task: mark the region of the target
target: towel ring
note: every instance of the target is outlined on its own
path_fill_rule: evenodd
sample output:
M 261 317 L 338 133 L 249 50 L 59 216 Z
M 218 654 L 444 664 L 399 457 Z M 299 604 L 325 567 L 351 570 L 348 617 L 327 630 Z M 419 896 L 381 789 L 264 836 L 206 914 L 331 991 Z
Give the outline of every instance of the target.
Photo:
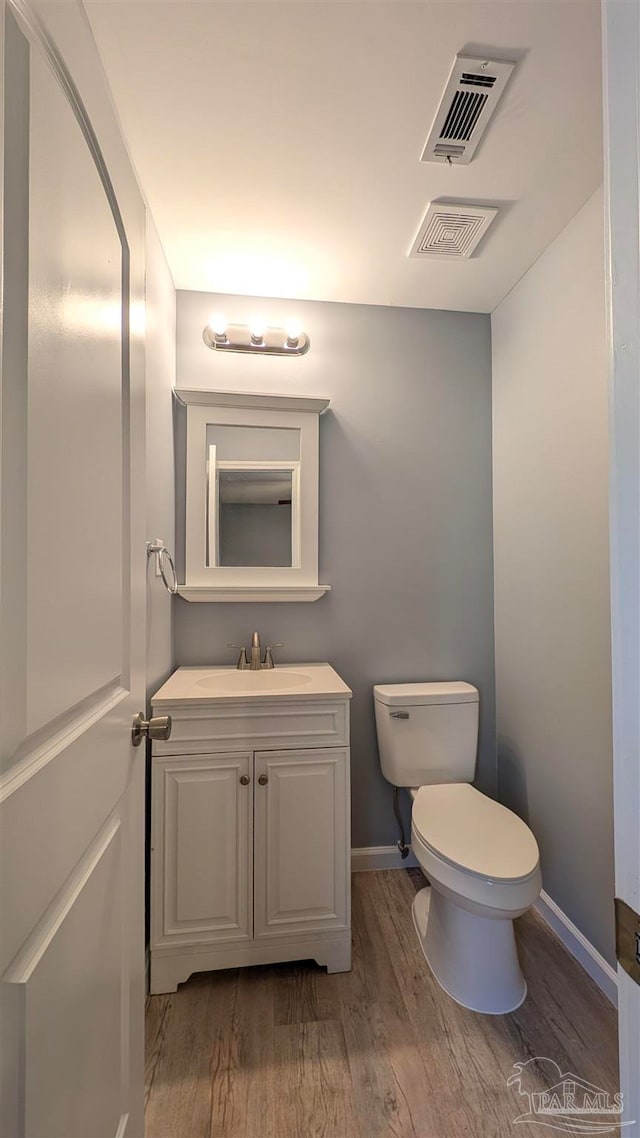
M 167 591 L 174 596 L 178 591 L 178 584 L 175 566 L 173 559 L 169 551 L 161 540 L 157 539 L 154 541 L 146 543 L 147 557 L 155 556 L 156 560 L 156 569 L 160 576 Z M 171 576 L 168 580 L 165 564 L 165 559 L 167 560 L 171 571 Z

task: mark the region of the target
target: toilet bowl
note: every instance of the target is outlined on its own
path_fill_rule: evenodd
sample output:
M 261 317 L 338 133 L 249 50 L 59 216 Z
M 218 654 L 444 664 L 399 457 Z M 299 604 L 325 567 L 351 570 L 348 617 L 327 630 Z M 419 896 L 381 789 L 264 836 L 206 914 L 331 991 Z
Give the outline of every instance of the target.
M 502 1014 L 515 1010 L 525 999 L 527 990 L 518 959 L 512 921 L 532 906 L 541 889 L 539 854 L 534 834 L 517 815 L 471 786 L 476 760 L 479 693 L 467 683 L 437 683 L 376 685 L 374 693 L 377 734 L 383 775 L 395 786 L 406 786 L 412 797 L 412 849 L 430 884 L 416 895 L 412 908 L 413 921 L 424 956 L 440 986 L 463 1007 L 488 1014 Z
M 440 986 L 463 1007 L 487 1014 L 502 1014 L 515 1010 L 525 999 L 527 990 L 518 959 L 512 922 L 532 905 L 540 892 L 541 882 L 537 844 L 529 828 L 518 817 L 468 784 L 446 784 L 413 790 L 412 850 L 431 885 L 417 893 L 412 909 L 414 925 L 427 963 Z

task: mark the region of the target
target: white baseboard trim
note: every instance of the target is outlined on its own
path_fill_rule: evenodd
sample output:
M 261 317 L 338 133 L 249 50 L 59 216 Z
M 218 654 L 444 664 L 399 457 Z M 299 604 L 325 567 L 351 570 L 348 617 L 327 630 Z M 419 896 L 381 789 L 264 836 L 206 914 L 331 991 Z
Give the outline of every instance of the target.
M 571 954 L 586 971 L 614 1006 L 617 1006 L 617 973 L 559 907 L 548 894 L 542 891 L 534 907 L 544 921 L 548 924 Z
M 401 858 L 400 852 L 396 846 L 379 846 L 375 847 L 351 848 L 351 872 L 358 872 L 374 870 L 399 869 L 405 869 L 419 865 L 411 850 L 405 859 Z

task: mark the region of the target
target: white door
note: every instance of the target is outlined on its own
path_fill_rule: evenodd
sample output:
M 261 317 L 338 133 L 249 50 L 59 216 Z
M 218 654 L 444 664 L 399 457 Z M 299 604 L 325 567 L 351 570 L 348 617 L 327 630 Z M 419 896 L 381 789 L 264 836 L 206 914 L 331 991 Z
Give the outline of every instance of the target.
M 196 944 L 250 939 L 252 935 L 253 788 L 252 783 L 253 754 L 245 753 L 164 758 L 154 757 L 152 779 L 152 947 L 174 944 Z
M 640 5 L 624 0 L 605 0 L 603 7 L 603 47 L 605 114 L 605 160 L 611 428 L 611 577 L 613 673 L 615 876 L 616 896 L 636 914 L 640 914 L 640 223 Z M 619 943 L 619 958 L 627 964 L 618 968 L 618 994 L 621 1091 L 624 1096 L 626 1135 L 640 1136 L 640 939 L 640 920 L 636 916 L 635 925 L 629 920 L 624 945 Z
M 298 932 L 345 928 L 348 922 L 348 886 L 347 859 L 349 852 L 347 805 L 349 798 L 348 748 L 255 753 L 254 936 L 260 938 Z
M 107 168 L 73 82 L 27 4 L 2 1 L 4 208 L 3 288 L 0 639 L 0 786 L 2 938 L 0 964 L 2 1006 L 3 1115 L 0 1131 L 9 1138 L 141 1138 L 144 971 L 143 863 L 144 748 L 131 745 L 132 715 L 144 707 L 144 534 L 142 530 L 144 407 L 143 347 L 128 330 L 130 309 L 142 303 L 144 207 L 124 223 Z M 72 29 L 83 14 L 75 5 L 51 5 Z

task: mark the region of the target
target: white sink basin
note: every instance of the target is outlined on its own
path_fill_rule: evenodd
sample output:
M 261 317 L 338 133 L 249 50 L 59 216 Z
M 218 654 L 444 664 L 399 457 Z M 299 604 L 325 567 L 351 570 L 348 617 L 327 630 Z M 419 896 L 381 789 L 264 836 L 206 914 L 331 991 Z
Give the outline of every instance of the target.
M 195 685 L 212 693 L 258 694 L 263 693 L 273 693 L 312 685 L 313 676 L 307 673 L 274 669 L 256 671 L 235 669 L 228 671 L 220 671 L 197 680 Z
M 311 699 L 350 698 L 352 692 L 331 666 L 325 663 L 301 663 L 288 665 L 276 665 L 274 669 L 266 669 L 258 671 L 242 670 L 227 666 L 205 667 L 179 667 L 153 697 L 153 706 L 159 708 L 179 705 L 186 706 L 192 703 L 209 704 L 219 701 L 226 703 L 269 702 L 280 698 L 287 701 L 307 701 Z

